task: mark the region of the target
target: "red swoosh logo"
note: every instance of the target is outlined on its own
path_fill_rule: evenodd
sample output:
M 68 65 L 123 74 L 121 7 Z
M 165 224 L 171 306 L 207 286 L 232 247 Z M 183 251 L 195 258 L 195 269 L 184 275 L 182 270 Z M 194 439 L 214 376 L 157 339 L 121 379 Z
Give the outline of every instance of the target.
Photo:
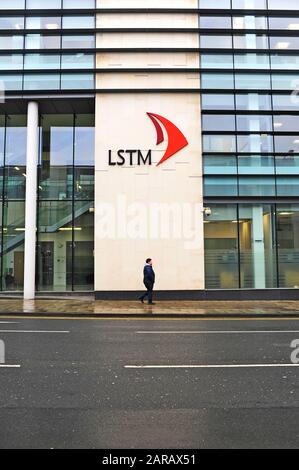
M 161 124 L 163 125 L 167 133 L 168 137 L 168 145 L 164 155 L 161 160 L 157 163 L 157 167 L 189 144 L 183 133 L 177 128 L 177 126 L 170 121 L 164 117 L 153 113 L 148 112 L 147 115 L 149 116 L 153 123 L 157 132 L 157 146 L 164 141 L 164 136 Z

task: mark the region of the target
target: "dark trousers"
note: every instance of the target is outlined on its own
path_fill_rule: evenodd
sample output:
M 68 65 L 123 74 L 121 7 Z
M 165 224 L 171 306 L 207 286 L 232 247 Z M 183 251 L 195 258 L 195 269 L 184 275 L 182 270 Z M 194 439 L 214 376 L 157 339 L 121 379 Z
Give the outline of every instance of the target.
M 144 300 L 147 296 L 148 298 L 148 302 L 149 304 L 152 303 L 153 291 L 153 284 L 149 283 L 144 283 L 145 286 L 147 290 L 148 291 L 139 298 L 142 300 Z

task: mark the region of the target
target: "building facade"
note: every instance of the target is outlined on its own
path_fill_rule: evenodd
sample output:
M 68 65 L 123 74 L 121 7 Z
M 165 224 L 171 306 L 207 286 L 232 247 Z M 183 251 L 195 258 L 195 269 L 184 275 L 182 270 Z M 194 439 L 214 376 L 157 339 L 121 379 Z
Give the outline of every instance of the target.
M 32 298 L 36 292 L 76 292 L 95 291 L 97 298 L 134 298 L 142 288 L 142 266 L 148 255 L 155 260 L 159 298 L 199 299 L 252 298 L 299 298 L 299 3 L 293 0 L 74 0 L 3 0 L 0 4 L 0 201 L 1 292 L 24 292 L 26 298 Z

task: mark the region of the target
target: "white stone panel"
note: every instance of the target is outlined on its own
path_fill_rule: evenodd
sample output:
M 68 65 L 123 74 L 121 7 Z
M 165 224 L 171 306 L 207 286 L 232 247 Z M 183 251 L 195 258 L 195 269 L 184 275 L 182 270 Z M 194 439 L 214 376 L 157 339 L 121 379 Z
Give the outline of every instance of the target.
M 198 15 L 194 14 L 172 13 L 173 14 L 161 13 L 121 13 L 123 14 L 115 13 L 103 13 L 97 15 L 97 27 L 100 28 L 198 28 Z
M 161 53 L 132 53 L 112 52 L 114 53 L 105 52 L 97 54 L 97 68 L 121 68 L 119 67 L 128 68 L 159 68 L 157 67 L 166 68 L 199 68 L 199 54 L 195 53 L 177 53 L 173 52 Z
M 153 257 L 157 279 L 155 288 L 159 290 L 185 290 L 202 289 L 204 285 L 204 270 L 202 196 L 202 169 L 200 115 L 200 100 L 198 94 L 129 94 L 98 95 L 96 101 L 96 159 L 95 230 L 95 291 L 129 291 L 143 289 L 142 278 L 143 263 L 146 257 Z M 159 114 L 174 122 L 187 138 L 189 145 L 161 165 L 125 166 L 108 166 L 108 150 L 129 149 L 139 149 L 145 152 L 152 148 L 154 162 L 158 161 L 164 153 L 167 145 L 167 134 L 164 127 L 165 142 L 156 147 L 156 131 L 146 112 Z M 150 223 L 154 207 L 162 212 L 163 217 L 159 218 L 157 224 Z M 165 216 L 164 210 L 174 207 L 174 218 Z M 184 223 L 179 227 L 174 223 L 180 221 Z
M 199 73 L 162 73 L 120 73 L 114 72 L 116 73 L 97 73 L 96 86 L 98 90 L 103 89 L 154 89 L 158 88 L 167 89 L 186 89 L 199 88 L 200 84 Z
M 198 0 L 97 0 L 97 8 L 157 8 L 198 8 Z
M 139 33 L 132 33 L 124 32 L 122 33 L 98 33 L 96 41 L 97 48 L 175 48 L 199 48 L 199 34 L 193 33 L 161 33 L 157 32 Z

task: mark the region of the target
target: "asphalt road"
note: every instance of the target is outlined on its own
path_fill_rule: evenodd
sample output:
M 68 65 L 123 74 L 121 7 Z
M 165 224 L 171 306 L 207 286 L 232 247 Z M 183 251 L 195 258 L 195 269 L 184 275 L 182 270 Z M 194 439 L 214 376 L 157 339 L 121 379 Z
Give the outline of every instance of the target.
M 0 448 L 105 448 L 299 448 L 299 368 L 291 362 L 291 342 L 299 337 L 299 320 L 163 320 L 31 319 L 11 318 L 0 318 L 0 338 L 5 344 L 5 363 L 0 365 Z

